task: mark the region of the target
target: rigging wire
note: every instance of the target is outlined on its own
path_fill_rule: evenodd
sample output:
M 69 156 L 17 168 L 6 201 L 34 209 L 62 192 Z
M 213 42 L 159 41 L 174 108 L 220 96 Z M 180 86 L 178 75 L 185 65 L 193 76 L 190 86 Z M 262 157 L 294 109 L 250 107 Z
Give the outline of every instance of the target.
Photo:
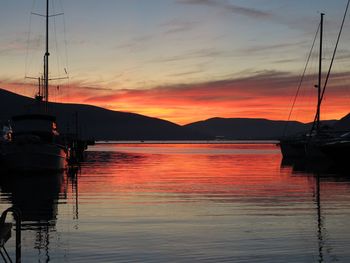
M 32 18 L 32 13 L 34 10 L 36 4 L 36 0 L 33 0 L 32 3 L 31 9 L 31 13 L 29 17 L 29 22 L 28 26 L 27 39 L 26 51 L 25 55 L 24 78 L 27 78 L 28 68 L 29 64 L 28 59 L 29 61 L 29 56 L 30 42 L 31 36 Z
M 285 136 L 291 116 L 292 113 L 298 96 L 303 82 L 304 80 L 306 71 L 308 67 L 309 61 L 310 61 L 316 40 L 318 34 L 320 29 L 320 24 L 319 24 L 314 38 L 312 44 L 310 51 L 308 55 L 307 59 L 302 75 L 300 79 L 296 93 L 294 97 L 291 109 L 289 113 L 287 121 L 283 131 L 283 137 Z
M 59 49 L 58 45 L 57 36 L 56 18 L 56 17 L 57 16 L 53 16 L 53 23 L 54 33 L 55 45 L 57 61 L 56 60 L 57 66 L 57 77 L 60 77 L 60 70 L 59 72 L 60 66 Z M 52 11 L 54 15 L 55 13 L 55 4 L 54 6 L 55 1 L 52 1 Z
M 27 35 L 27 42 L 25 58 L 25 76 L 27 75 L 28 61 L 29 48 L 31 35 L 31 31 L 32 17 L 32 13 L 29 17 L 29 23 Z M 33 0 L 31 10 L 31 12 L 33 12 L 36 0 Z
M 342 21 L 340 29 L 338 35 L 334 51 L 333 52 L 332 58 L 331 61 L 327 74 L 322 92 L 320 100 L 320 104 L 321 104 L 324 96 L 325 91 L 327 86 L 331 71 L 334 61 L 336 53 L 340 39 L 343 28 L 347 14 L 349 5 L 350 4 L 350 0 L 348 0 L 344 15 Z M 318 117 L 317 115 L 316 118 Z
M 69 97 L 69 84 L 70 86 L 69 79 L 69 71 L 68 54 L 68 50 L 67 45 L 68 47 L 66 28 L 66 23 L 65 19 L 64 10 L 62 2 L 62 0 L 59 1 L 60 5 L 63 15 L 63 33 L 65 53 L 65 66 L 64 71 L 66 75 L 67 79 L 67 97 Z
M 339 32 L 338 34 L 336 44 L 333 53 L 329 68 L 327 74 L 324 85 L 322 90 L 321 95 L 319 99 L 319 106 L 317 107 L 320 107 L 323 100 L 324 95 L 328 82 L 333 64 L 335 57 L 337 49 L 341 35 L 345 21 L 348 9 L 350 2 L 350 0 L 348 0 L 344 14 Z M 317 111 L 315 115 L 312 127 L 310 133 L 311 134 L 315 128 L 316 121 L 319 120 L 320 112 L 321 111 Z
M 56 19 L 56 15 L 53 15 L 53 27 L 54 31 L 55 49 L 56 53 L 57 73 L 57 78 L 60 78 L 60 55 L 58 43 L 57 34 Z M 53 89 L 55 93 L 53 94 L 55 94 L 54 98 L 55 102 L 57 102 L 58 96 L 58 91 L 57 89 Z M 52 1 L 52 13 L 55 14 L 56 14 L 55 9 L 55 1 Z
M 67 40 L 66 35 L 67 37 L 66 30 L 66 24 L 64 12 L 62 1 L 62 0 L 59 1 L 59 2 L 61 6 L 61 9 L 63 14 L 62 18 L 63 16 L 63 25 L 64 35 L 65 51 L 65 58 L 66 60 L 65 67 L 66 65 L 65 72 L 67 76 L 69 72 L 68 63 L 68 53 L 67 42 L 68 44 Z
M 55 14 L 55 11 L 61 7 L 62 11 L 63 9 L 62 1 L 60 0 L 58 6 L 56 0 L 48 0 L 52 3 L 50 6 L 51 11 L 49 17 L 53 17 L 52 23 L 50 23 L 51 28 L 53 32 L 52 39 L 55 43 L 51 46 L 54 50 L 57 69 L 54 69 L 56 77 L 50 79 L 53 80 L 64 79 L 69 77 L 67 71 L 68 65 L 63 65 L 63 70 L 59 70 L 63 63 L 64 64 L 64 60 L 68 62 L 66 32 L 65 21 L 63 18 L 64 30 L 65 58 L 62 56 L 62 59 L 60 56 L 64 54 L 59 46 L 60 31 L 58 29 L 56 17 L 62 15 L 64 19 L 64 12 Z M 34 21 L 31 15 L 44 16 L 37 12 L 32 12 L 36 9 L 37 1 L 33 0 L 29 22 L 29 28 L 27 36 L 27 40 L 25 64 L 25 78 L 37 79 L 34 77 L 27 75 L 32 73 L 28 71 L 32 70 L 32 55 L 30 55 L 30 50 L 34 47 L 30 46 L 36 42 L 31 43 L 33 35 L 32 29 Z M 57 103 L 59 86 L 53 90 L 55 102 Z M 45 61 L 39 60 L 43 62 L 40 64 L 44 64 Z M 39 73 L 40 76 L 43 73 Z M 63 75 L 66 77 L 61 77 Z M 36 86 L 35 84 L 32 86 Z

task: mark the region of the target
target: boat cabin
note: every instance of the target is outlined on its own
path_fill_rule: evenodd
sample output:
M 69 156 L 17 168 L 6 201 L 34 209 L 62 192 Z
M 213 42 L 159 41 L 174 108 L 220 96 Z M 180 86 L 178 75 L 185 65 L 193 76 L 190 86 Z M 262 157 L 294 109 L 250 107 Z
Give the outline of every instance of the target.
M 53 115 L 39 114 L 27 114 L 23 115 L 14 116 L 12 119 L 13 140 L 22 139 L 27 136 L 35 137 L 43 141 L 52 142 L 55 137 L 59 135 L 56 124 L 56 119 Z

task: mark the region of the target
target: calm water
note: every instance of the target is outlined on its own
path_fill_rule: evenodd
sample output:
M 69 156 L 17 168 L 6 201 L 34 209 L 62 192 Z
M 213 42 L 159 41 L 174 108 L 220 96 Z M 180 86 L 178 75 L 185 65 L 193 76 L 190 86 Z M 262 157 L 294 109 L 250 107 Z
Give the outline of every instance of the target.
M 237 262 L 350 262 L 350 179 L 343 175 L 321 173 L 319 177 L 312 173 L 303 172 L 300 168 L 281 164 L 281 155 L 276 145 L 190 144 L 101 144 L 90 148 L 87 159 L 78 175 L 63 174 L 33 177 L 1 175 L 0 186 L 0 210 L 15 205 L 20 207 L 23 214 L 22 248 L 23 262 Z M 14 237 L 7 245 L 7 249 L 14 254 Z

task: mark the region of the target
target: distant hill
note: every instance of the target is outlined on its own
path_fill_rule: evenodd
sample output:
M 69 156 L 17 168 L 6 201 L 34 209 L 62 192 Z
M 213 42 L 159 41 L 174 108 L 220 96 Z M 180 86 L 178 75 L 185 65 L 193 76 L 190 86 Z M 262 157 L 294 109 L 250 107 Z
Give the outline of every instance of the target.
M 203 121 L 192 123 L 185 126 L 195 131 L 200 131 L 209 135 L 220 138 L 241 140 L 242 139 L 248 140 L 253 139 L 275 139 L 280 138 L 283 134 L 286 125 L 286 121 L 273 121 L 265 119 L 257 119 L 235 118 L 220 118 L 216 117 Z M 290 133 L 294 133 L 301 132 L 306 130 L 307 125 L 299 122 L 289 122 L 287 131 Z
M 97 140 L 183 140 L 210 139 L 210 137 L 201 134 L 197 132 L 168 121 L 149 117 L 137 114 L 107 110 L 102 108 L 88 105 L 72 104 L 50 103 L 49 107 L 51 112 L 57 116 L 57 122 L 61 132 L 74 132 L 76 125 L 76 116 L 78 116 L 78 124 L 79 130 L 84 138 L 93 138 Z M 29 113 L 36 103 L 34 99 L 26 97 L 1 89 L 0 90 L 0 120 L 4 121 L 9 119 L 14 115 Z
M 78 125 L 80 133 L 84 138 L 93 138 L 97 140 L 207 140 L 216 138 L 242 140 L 260 140 L 277 139 L 281 138 L 286 129 L 285 135 L 289 135 L 310 130 L 312 124 L 293 121 L 288 123 L 285 121 L 276 121 L 264 119 L 234 118 L 213 118 L 203 121 L 196 122 L 182 126 L 176 124 L 168 121 L 136 114 L 109 110 L 94 106 L 77 104 L 72 104 L 50 103 L 50 111 L 57 116 L 57 120 L 61 133 L 74 132 L 76 125 L 76 116 L 78 116 Z M 25 113 L 34 108 L 36 103 L 34 99 L 26 97 L 0 89 L 0 120 L 9 120 L 11 116 Z M 350 130 L 350 114 L 338 121 L 323 121 L 323 125 L 333 126 L 339 130 Z
M 350 114 L 349 114 L 345 116 L 334 124 L 334 129 L 340 131 L 350 131 Z
M 276 121 L 264 119 L 231 118 L 213 118 L 206 120 L 192 123 L 185 126 L 195 131 L 199 131 L 201 132 L 217 138 L 240 140 L 261 140 L 278 139 L 285 135 L 291 135 L 297 133 L 308 131 L 311 127 L 310 123 L 304 123 L 293 121 L 288 122 L 284 121 Z M 337 122 L 332 120 L 330 121 L 324 121 L 323 124 L 330 126 Z

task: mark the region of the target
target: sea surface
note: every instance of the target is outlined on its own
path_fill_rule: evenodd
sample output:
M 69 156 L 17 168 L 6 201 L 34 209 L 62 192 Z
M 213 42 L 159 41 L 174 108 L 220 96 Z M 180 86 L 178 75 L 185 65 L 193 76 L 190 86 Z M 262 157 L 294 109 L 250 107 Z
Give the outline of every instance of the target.
M 129 144 L 98 144 L 89 148 L 86 160 L 78 172 L 29 176 L 22 175 L 0 174 L 0 207 L 1 211 L 13 205 L 22 210 L 22 262 L 270 262 L 350 262 L 350 177 L 345 173 L 316 169 L 300 164 L 293 164 L 283 161 L 278 146 L 272 143 L 260 144 L 203 143 L 199 144 L 149 143 L 145 142 Z M 8 252 L 14 257 L 15 232 L 6 245 Z

